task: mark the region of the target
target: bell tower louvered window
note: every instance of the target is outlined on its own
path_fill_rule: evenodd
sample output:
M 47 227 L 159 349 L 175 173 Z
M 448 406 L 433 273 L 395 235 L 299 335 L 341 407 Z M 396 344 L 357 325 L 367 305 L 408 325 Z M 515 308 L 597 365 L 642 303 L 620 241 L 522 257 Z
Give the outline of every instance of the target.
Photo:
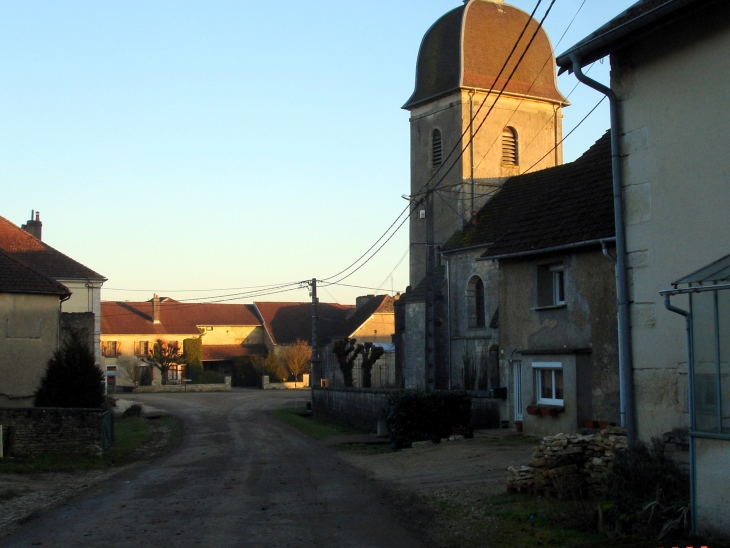
M 502 134 L 502 165 L 509 166 L 515 166 L 519 165 L 518 148 L 518 140 L 517 133 L 513 127 L 504 127 Z
M 434 129 L 432 136 L 432 167 L 437 168 L 441 166 L 443 157 L 442 154 L 442 138 L 441 133 L 439 129 Z

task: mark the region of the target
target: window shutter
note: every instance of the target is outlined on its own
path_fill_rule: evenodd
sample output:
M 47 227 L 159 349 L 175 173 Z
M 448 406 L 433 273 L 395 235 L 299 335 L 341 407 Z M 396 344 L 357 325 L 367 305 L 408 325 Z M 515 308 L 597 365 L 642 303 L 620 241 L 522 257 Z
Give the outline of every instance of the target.
M 518 165 L 518 143 L 516 131 L 510 127 L 504 127 L 502 134 L 502 165 L 513 166 Z
M 432 136 L 432 167 L 436 168 L 442 166 L 442 138 L 441 133 L 439 129 L 434 129 Z
M 116 341 L 115 345 L 116 355 L 119 356 L 122 354 L 121 347 L 121 341 Z

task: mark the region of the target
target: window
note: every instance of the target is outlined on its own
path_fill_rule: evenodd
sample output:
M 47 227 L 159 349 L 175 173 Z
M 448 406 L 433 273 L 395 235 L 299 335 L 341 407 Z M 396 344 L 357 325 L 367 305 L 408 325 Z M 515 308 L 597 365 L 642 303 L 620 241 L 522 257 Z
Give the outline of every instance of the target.
M 468 316 L 468 324 L 470 328 L 484 327 L 486 323 L 484 285 L 482 280 L 477 276 L 473 276 L 469 282 L 467 288 Z
M 563 378 L 562 362 L 533 362 L 533 366 L 536 376 L 536 382 L 537 404 L 564 405 Z
M 564 268 L 563 263 L 554 263 L 554 264 L 538 266 L 537 271 L 538 300 L 537 307 L 563 306 L 565 303 Z
M 442 164 L 442 138 L 441 133 L 439 129 L 434 129 L 432 136 L 432 156 L 431 154 L 432 162 L 432 168 L 439 168 Z
M 518 142 L 517 133 L 515 129 L 511 127 L 504 127 L 502 134 L 502 165 L 507 166 L 515 166 L 519 165 L 518 146 Z
M 102 355 L 106 357 L 115 357 L 121 354 L 121 344 L 117 341 L 101 341 L 102 351 Z
M 147 356 L 149 349 L 149 341 L 136 341 L 134 347 L 134 351 L 135 355 L 140 356 Z

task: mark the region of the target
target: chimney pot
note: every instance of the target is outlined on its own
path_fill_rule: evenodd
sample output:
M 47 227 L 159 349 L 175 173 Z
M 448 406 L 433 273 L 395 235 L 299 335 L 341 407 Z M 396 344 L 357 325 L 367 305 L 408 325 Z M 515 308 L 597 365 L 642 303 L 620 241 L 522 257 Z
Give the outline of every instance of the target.
M 152 302 L 153 314 L 153 324 L 160 324 L 160 301 L 158 295 L 154 294 Z
M 42 240 L 42 223 L 40 220 L 40 216 L 39 212 L 32 210 L 31 213 L 30 220 L 25 223 L 20 228 L 33 236 L 38 240 Z

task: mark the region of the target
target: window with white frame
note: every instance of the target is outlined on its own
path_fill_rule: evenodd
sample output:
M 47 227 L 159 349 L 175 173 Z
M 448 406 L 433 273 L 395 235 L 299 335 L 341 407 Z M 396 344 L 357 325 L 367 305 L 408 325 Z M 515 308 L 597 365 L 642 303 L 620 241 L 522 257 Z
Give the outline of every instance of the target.
M 136 356 L 147 356 L 149 349 L 149 341 L 136 341 L 134 345 L 134 352 Z
M 532 366 L 535 372 L 537 401 L 538 404 L 557 405 L 564 405 L 563 375 L 562 362 L 533 362 Z
M 565 304 L 565 295 L 564 266 L 563 262 L 537 266 L 538 307 L 561 306 Z

